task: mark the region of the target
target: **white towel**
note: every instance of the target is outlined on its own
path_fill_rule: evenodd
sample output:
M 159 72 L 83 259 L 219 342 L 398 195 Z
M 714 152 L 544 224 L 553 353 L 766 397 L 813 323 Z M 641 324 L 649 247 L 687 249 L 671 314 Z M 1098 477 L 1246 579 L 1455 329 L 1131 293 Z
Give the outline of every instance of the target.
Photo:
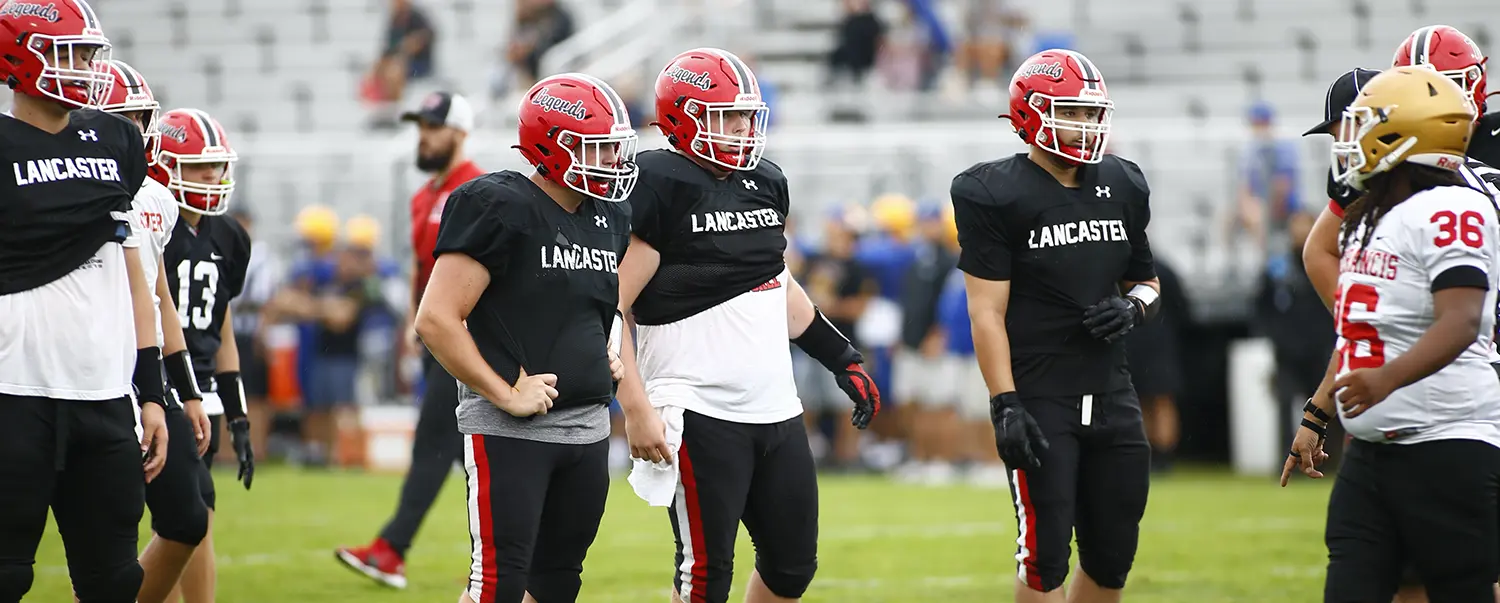
M 681 407 L 671 406 L 663 406 L 655 409 L 660 415 L 665 427 L 667 444 L 672 456 L 659 464 L 642 459 L 632 459 L 632 469 L 627 479 L 636 494 L 651 506 L 660 507 L 670 506 L 675 496 L 679 478 L 679 471 L 677 463 L 677 454 L 682 441 L 684 411 Z

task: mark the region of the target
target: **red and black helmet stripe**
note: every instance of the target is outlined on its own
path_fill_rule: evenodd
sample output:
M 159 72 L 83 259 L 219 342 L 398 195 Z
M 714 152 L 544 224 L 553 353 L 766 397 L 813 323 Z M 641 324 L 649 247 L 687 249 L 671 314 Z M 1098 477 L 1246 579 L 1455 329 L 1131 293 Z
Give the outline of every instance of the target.
M 759 95 L 758 83 L 750 69 L 735 55 L 727 51 L 716 49 L 710 49 L 710 51 L 729 64 L 735 74 L 740 94 Z
M 1074 51 L 1069 50 L 1064 52 L 1078 64 L 1082 77 L 1084 81 L 1085 89 L 1100 90 L 1102 83 L 1102 77 L 1098 70 L 1090 60 L 1082 54 Z
M 579 73 L 577 77 L 593 85 L 605 98 L 613 117 L 615 126 L 630 126 L 626 107 L 622 99 L 604 82 L 590 75 Z
M 143 92 L 141 89 L 143 83 L 143 79 L 131 66 L 119 61 L 111 61 L 109 65 L 120 74 L 130 94 L 138 94 Z
M 1428 63 L 1430 53 L 1433 35 L 1436 26 L 1428 26 L 1420 29 L 1413 33 L 1409 59 L 1411 65 L 1420 65 Z
M 102 30 L 99 20 L 90 5 L 84 0 L 72 0 L 85 22 L 85 28 L 93 30 Z
M 222 146 L 221 137 L 212 118 L 206 112 L 196 109 L 192 109 L 187 111 L 197 124 L 204 137 L 205 143 L 205 148 Z

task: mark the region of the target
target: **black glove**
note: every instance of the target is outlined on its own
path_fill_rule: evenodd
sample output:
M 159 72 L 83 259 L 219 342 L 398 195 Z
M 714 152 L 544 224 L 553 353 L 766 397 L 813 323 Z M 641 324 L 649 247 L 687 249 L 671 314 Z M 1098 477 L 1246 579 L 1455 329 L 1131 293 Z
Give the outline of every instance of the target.
M 239 465 L 237 480 L 242 481 L 248 491 L 251 487 L 254 471 L 254 455 L 250 438 L 250 426 L 247 418 L 241 417 L 229 421 L 229 427 L 232 443 Z
M 1025 409 L 1018 394 L 1014 392 L 1007 392 L 994 396 L 990 401 L 991 420 L 995 430 L 996 447 L 1000 457 L 1009 469 L 1034 470 L 1041 468 L 1041 463 L 1036 453 L 1040 451 L 1046 451 L 1050 446 L 1036 421 Z
M 1085 310 L 1083 323 L 1092 336 L 1107 343 L 1111 343 L 1122 337 L 1143 321 L 1144 311 L 1140 304 L 1115 294 L 1091 306 Z
M 834 373 L 838 385 L 855 404 L 851 422 L 857 429 L 863 430 L 867 428 L 870 422 L 880 411 L 880 393 L 873 380 L 859 362 L 851 362 L 844 368 Z

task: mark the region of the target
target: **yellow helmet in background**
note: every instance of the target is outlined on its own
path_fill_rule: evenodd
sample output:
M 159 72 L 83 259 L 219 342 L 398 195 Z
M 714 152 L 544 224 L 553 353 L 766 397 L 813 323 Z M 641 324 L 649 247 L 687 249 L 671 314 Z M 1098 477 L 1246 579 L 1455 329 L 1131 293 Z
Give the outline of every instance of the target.
M 380 226 L 377 220 L 368 215 L 361 214 L 350 218 L 345 224 L 344 231 L 345 241 L 350 245 L 364 249 L 373 249 L 378 245 L 380 233 Z
M 870 213 L 874 223 L 883 232 L 902 239 L 910 238 L 914 233 L 918 215 L 917 204 L 910 198 L 897 193 L 887 193 L 876 198 L 871 204 Z
M 295 222 L 297 232 L 303 240 L 319 248 L 326 249 L 332 246 L 337 238 L 339 226 L 339 219 L 335 211 L 325 206 L 313 205 L 304 208 L 298 215 Z
M 944 229 L 945 238 L 949 243 L 956 244 L 958 240 L 958 229 L 956 223 L 955 212 L 951 204 L 945 204 L 941 212 Z

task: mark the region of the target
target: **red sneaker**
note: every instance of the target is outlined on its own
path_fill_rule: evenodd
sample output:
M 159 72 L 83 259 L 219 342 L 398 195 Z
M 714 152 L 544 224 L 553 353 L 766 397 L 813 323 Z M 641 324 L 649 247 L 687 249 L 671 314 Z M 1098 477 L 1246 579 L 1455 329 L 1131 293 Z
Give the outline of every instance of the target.
M 404 559 L 384 539 L 378 538 L 366 547 L 341 547 L 335 551 L 336 557 L 349 568 L 386 586 L 402 590 L 408 585 L 404 572 Z

